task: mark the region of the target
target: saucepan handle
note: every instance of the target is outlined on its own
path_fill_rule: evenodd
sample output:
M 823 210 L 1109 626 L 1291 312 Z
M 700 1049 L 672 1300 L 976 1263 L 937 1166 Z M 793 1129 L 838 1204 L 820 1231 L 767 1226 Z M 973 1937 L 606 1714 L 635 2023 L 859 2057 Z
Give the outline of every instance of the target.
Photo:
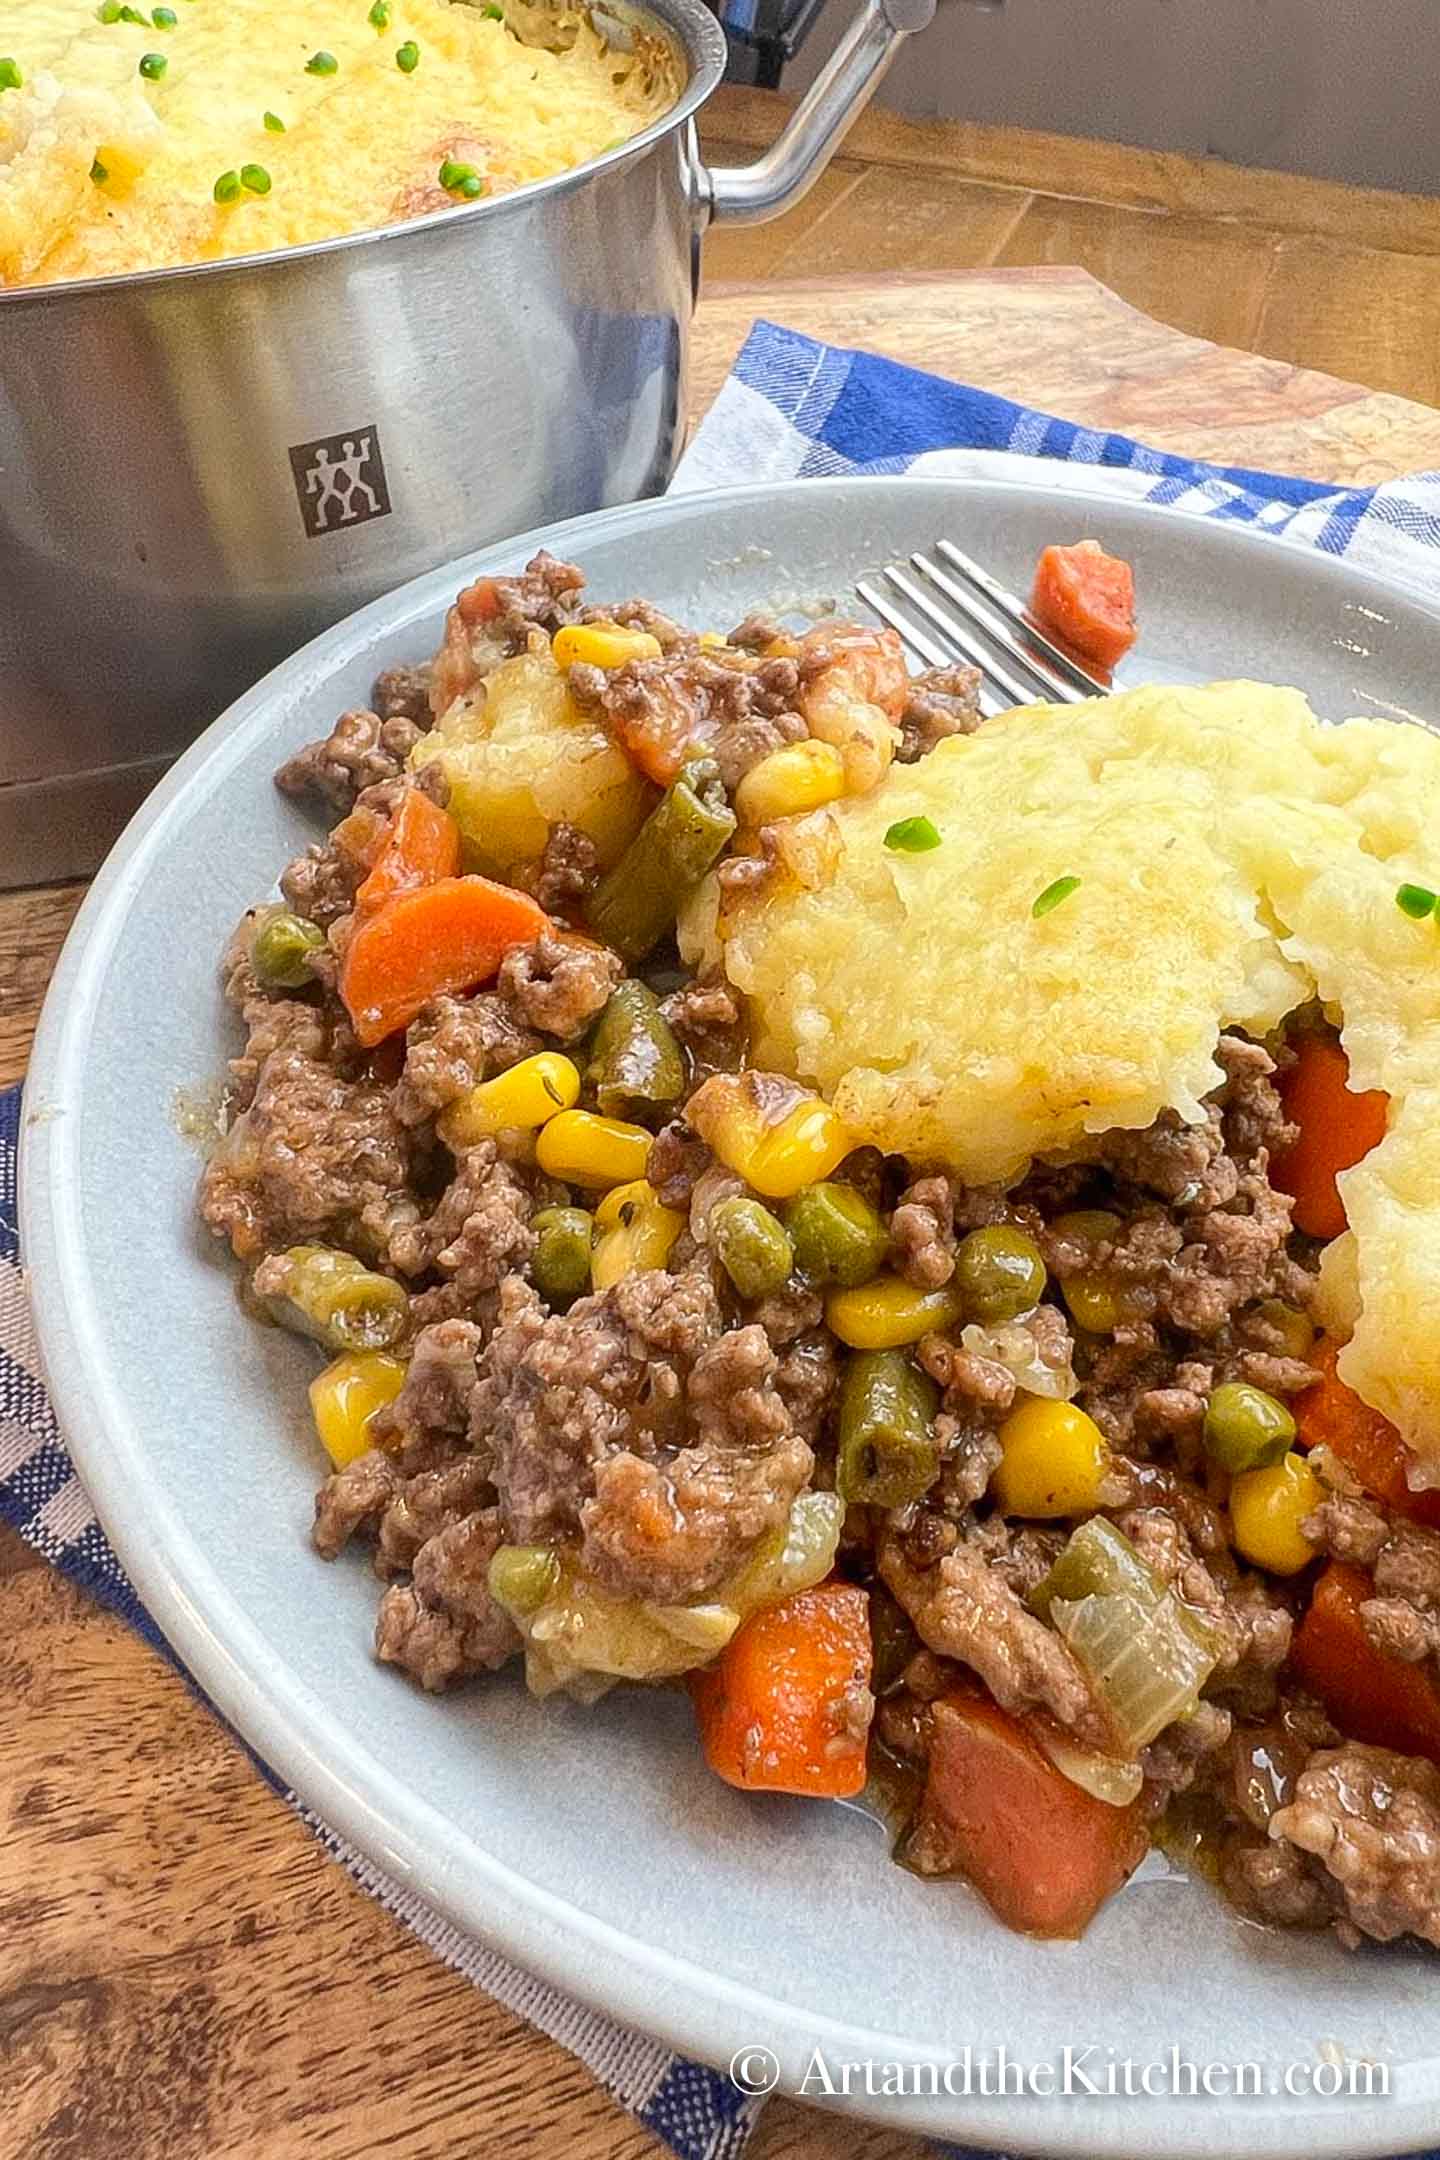
M 935 0 L 865 0 L 859 14 L 775 144 L 757 161 L 745 167 L 700 169 L 701 217 L 738 223 L 758 223 L 779 216 L 800 200 L 824 169 L 847 130 L 878 86 L 906 37 L 925 28 L 934 16 Z

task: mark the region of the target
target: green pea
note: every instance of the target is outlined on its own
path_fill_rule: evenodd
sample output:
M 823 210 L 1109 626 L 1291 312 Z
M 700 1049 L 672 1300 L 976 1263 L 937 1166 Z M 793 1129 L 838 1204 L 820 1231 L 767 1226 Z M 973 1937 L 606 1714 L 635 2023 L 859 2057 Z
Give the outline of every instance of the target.
M 710 1239 L 721 1262 L 740 1296 L 748 1300 L 761 1298 L 779 1290 L 789 1278 L 793 1263 L 792 1241 L 780 1221 L 759 1201 L 746 1196 L 735 1196 L 719 1203 L 711 1212 L 708 1224 Z
M 973 1230 L 962 1240 L 956 1255 L 955 1283 L 965 1297 L 966 1316 L 988 1325 L 1001 1324 L 1035 1307 L 1044 1293 L 1047 1277 L 1043 1258 L 1034 1240 L 1013 1225 L 997 1224 Z
M 531 1221 L 537 1240 L 531 1263 L 532 1278 L 543 1297 L 553 1303 L 565 1303 L 589 1287 L 594 1229 L 593 1216 L 579 1207 L 557 1206 L 542 1210 Z
M 315 924 L 288 911 L 280 911 L 263 922 L 257 930 L 252 944 L 251 959 L 256 976 L 266 989 L 297 989 L 312 981 L 311 956 L 325 944 L 324 935 Z
M 492 1556 L 488 1569 L 488 1587 L 493 1598 L 515 1617 L 528 1617 L 543 1605 L 558 1583 L 560 1569 L 558 1557 L 552 1549 L 541 1546 L 502 1546 Z
M 1211 1393 L 1205 1414 L 1203 1436 L 1206 1452 L 1223 1469 L 1234 1474 L 1276 1464 L 1287 1453 L 1296 1434 L 1296 1421 L 1286 1405 L 1266 1392 L 1242 1382 L 1224 1382 Z
M 803 1189 L 787 1206 L 785 1220 L 792 1239 L 798 1271 L 812 1284 L 858 1288 L 878 1274 L 889 1248 L 889 1234 L 882 1216 L 855 1187 L 836 1181 L 821 1181 Z

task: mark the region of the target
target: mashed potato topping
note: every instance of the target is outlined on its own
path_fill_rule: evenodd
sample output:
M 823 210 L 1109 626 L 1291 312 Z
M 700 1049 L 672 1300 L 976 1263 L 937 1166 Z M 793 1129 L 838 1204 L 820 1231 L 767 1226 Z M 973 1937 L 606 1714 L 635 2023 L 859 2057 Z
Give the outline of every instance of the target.
M 683 942 L 689 959 L 716 953 L 753 1004 L 756 1061 L 812 1079 L 864 1141 L 947 1165 L 968 1181 L 1013 1180 L 1033 1157 L 1084 1153 L 1089 1135 L 1149 1124 L 1168 1106 L 1190 1121 L 1221 1077 L 1212 1052 L 1224 1026 L 1262 1035 L 1317 995 L 1341 1022 L 1356 1089 L 1385 1088 L 1393 1099 L 1387 1138 L 1340 1182 L 1351 1228 L 1327 1268 L 1328 1296 L 1355 1326 L 1340 1372 L 1440 1469 L 1440 983 L 1440 930 L 1395 905 L 1403 881 L 1440 889 L 1440 739 L 1419 727 L 1371 718 L 1322 726 L 1298 692 L 1238 682 L 1200 689 L 1151 687 L 1078 706 L 1024 707 L 893 771 L 879 790 L 824 811 L 838 845 L 810 851 L 819 868 L 808 885 L 778 880 L 717 910 L 713 889 L 692 907 Z M 885 832 L 913 815 L 932 819 L 942 845 L 917 856 L 887 850 Z M 1068 898 L 1037 919 L 1032 902 L 1059 877 L 1080 879 Z
M 445 161 L 474 172 L 492 195 L 575 165 L 641 130 L 674 102 L 679 64 L 655 35 L 635 33 L 620 52 L 587 20 L 561 12 L 538 29 L 538 11 L 514 7 L 515 28 L 496 11 L 435 0 L 286 0 L 177 0 L 159 12 L 82 0 L 7 0 L 0 18 L 0 138 L 0 287 L 150 269 L 278 248 L 390 223 L 465 199 L 439 181 Z M 545 49 L 537 35 L 569 49 Z

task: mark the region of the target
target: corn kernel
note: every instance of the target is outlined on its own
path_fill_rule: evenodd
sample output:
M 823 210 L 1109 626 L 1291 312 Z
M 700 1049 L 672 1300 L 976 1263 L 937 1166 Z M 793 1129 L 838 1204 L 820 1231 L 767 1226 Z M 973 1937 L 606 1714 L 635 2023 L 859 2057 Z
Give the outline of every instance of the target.
M 579 1109 L 567 1109 L 550 1119 L 541 1129 L 536 1144 L 536 1160 L 545 1174 L 586 1189 L 601 1190 L 643 1178 L 653 1137 L 646 1128 Z
M 366 1453 L 372 1445 L 368 1424 L 375 1411 L 395 1398 L 404 1380 L 407 1367 L 404 1359 L 382 1352 L 356 1352 L 337 1358 L 310 1382 L 309 1392 L 317 1433 L 336 1470 Z
M 1112 1334 L 1124 1316 L 1124 1305 L 1115 1285 L 1107 1281 L 1101 1274 L 1073 1276 L 1064 1281 L 1061 1286 L 1066 1305 L 1077 1324 L 1088 1332 L 1099 1335 Z
M 581 1075 L 572 1060 L 558 1053 L 545 1052 L 525 1059 L 474 1088 L 443 1111 L 437 1122 L 440 1136 L 453 1151 L 470 1146 L 503 1130 L 536 1130 L 560 1112 L 572 1107 L 580 1095 Z
M 556 632 L 552 641 L 552 653 L 557 666 L 564 669 L 578 662 L 608 670 L 614 670 L 633 660 L 661 656 L 662 648 L 658 639 L 649 632 L 630 630 L 608 622 L 566 625 Z
M 836 1112 L 819 1097 L 800 1105 L 763 1136 L 751 1159 L 745 1180 L 766 1198 L 790 1198 L 806 1186 L 829 1177 L 854 1147 L 854 1139 Z
M 860 1287 L 832 1291 L 826 1299 L 826 1322 L 839 1339 L 854 1349 L 873 1350 L 897 1348 L 919 1340 L 925 1334 L 951 1326 L 962 1316 L 964 1300 L 953 1285 L 925 1292 L 896 1276 L 881 1276 Z
M 1092 1512 L 1101 1502 L 1103 1481 L 1110 1461 L 1103 1433 L 1088 1415 L 1071 1403 L 1033 1398 L 1016 1407 L 1000 1427 L 998 1437 L 1004 1453 L 992 1481 L 992 1491 L 1003 1512 L 1040 1521 Z
M 783 746 L 759 761 L 739 782 L 734 797 L 736 811 L 743 824 L 755 827 L 788 817 L 806 814 L 840 797 L 845 792 L 845 766 L 840 751 L 830 744 L 812 739 Z
M 1303 1456 L 1292 1451 L 1275 1464 L 1242 1473 L 1233 1479 L 1230 1492 L 1230 1511 L 1236 1547 L 1247 1559 L 1271 1572 L 1284 1575 L 1296 1573 L 1313 1559 L 1316 1549 L 1303 1535 L 1299 1525 L 1326 1497 L 1322 1484 Z
M 612 1190 L 596 1208 L 595 1219 L 599 1232 L 592 1256 L 591 1280 L 594 1291 L 603 1292 L 630 1272 L 663 1267 L 687 1219 L 683 1213 L 663 1207 L 646 1181 L 638 1180 Z
M 701 649 L 712 650 L 727 646 L 728 640 L 723 634 L 713 631 L 704 631 L 699 634 L 698 644 Z

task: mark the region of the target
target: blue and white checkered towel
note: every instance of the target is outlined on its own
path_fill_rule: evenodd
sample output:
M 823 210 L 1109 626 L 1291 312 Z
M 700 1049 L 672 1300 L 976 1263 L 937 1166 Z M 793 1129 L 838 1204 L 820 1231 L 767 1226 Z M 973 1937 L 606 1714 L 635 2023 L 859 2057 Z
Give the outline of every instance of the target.
M 1101 434 L 878 358 L 824 346 L 791 331 L 762 323 L 755 328 L 683 463 L 675 486 L 694 490 L 736 481 L 850 473 L 944 472 L 976 449 L 1002 450 L 1099 466 L 1114 490 L 1284 532 L 1430 591 L 1440 590 L 1440 472 L 1368 489 L 1340 490 L 1304 481 L 1193 463 L 1114 435 Z M 430 1907 L 383 1876 L 288 1794 L 309 1826 L 364 1885 L 451 1965 L 579 2056 L 619 2101 L 686 2160 L 736 2160 L 762 2104 L 744 2097 L 725 2079 L 570 2002 L 459 1933 Z M 0 1095 L 0 1517 L 167 1655 L 165 1645 L 124 1575 L 70 1466 L 44 1386 L 24 1292 L 15 1203 L 20 1091 Z

